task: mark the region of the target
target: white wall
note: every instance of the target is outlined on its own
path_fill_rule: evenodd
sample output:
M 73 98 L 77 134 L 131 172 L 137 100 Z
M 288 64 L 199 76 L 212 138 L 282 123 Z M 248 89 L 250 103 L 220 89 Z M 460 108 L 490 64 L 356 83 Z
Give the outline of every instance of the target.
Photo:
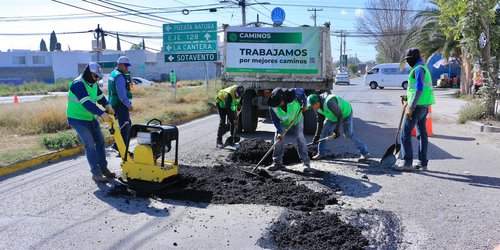
M 48 67 L 52 66 L 52 59 L 49 52 L 44 52 L 24 50 L 15 50 L 11 52 L 0 52 L 0 67 Z M 24 64 L 15 64 L 14 61 L 16 57 L 24 57 Z M 40 61 L 34 64 L 33 57 L 43 57 L 45 61 Z
M 88 64 L 91 60 L 91 52 L 67 51 L 62 51 L 60 52 L 52 52 L 52 63 L 54 74 L 54 79 L 63 78 L 75 78 L 79 75 L 78 68 L 78 64 Z

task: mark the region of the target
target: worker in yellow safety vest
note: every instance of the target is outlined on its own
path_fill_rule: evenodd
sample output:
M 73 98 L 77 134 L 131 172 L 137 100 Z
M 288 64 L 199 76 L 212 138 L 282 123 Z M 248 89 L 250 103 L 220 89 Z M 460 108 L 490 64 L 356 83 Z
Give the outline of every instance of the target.
M 224 146 L 222 139 L 223 135 L 229 131 L 230 131 L 231 136 L 235 137 L 234 136 L 238 121 L 237 112 L 237 107 L 240 103 L 241 98 L 244 92 L 244 87 L 241 85 L 234 85 L 223 89 L 219 91 L 216 100 L 216 104 L 220 119 L 217 135 L 216 144 L 216 148 L 223 148 Z M 228 121 L 229 125 L 227 125 L 226 120 Z

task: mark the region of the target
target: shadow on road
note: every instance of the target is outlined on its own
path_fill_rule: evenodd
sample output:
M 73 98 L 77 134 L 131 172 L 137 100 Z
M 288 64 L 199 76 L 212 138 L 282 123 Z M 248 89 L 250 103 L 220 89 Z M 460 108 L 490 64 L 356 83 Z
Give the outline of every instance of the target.
M 454 136 L 442 135 L 438 135 L 434 134 L 432 138 L 444 139 L 449 140 L 466 141 L 475 141 L 476 139 L 477 138 L 467 137 Z
M 427 176 L 441 179 L 460 182 L 467 183 L 472 186 L 490 188 L 500 189 L 500 178 L 487 176 L 480 176 L 468 174 L 458 174 L 446 172 L 434 171 L 419 171 L 414 173 L 416 173 Z

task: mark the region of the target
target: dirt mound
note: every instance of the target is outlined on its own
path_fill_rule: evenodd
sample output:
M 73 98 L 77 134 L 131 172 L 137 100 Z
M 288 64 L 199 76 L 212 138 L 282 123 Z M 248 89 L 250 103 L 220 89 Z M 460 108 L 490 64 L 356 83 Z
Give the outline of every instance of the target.
M 262 139 L 251 139 L 240 142 L 240 147 L 228 156 L 229 159 L 234 162 L 250 164 L 256 164 L 263 158 L 267 151 L 271 148 L 273 144 Z M 297 150 L 296 146 L 292 144 L 286 144 L 284 149 L 283 164 L 288 165 L 299 163 L 301 162 Z M 272 152 L 263 162 L 263 165 L 268 165 L 272 164 Z M 314 148 L 310 147 L 308 153 L 311 158 L 315 154 Z
M 270 235 L 272 240 L 279 248 L 288 249 L 362 249 L 369 244 L 368 240 L 361 234 L 361 229 L 349 225 L 341 221 L 337 215 L 323 212 L 312 212 L 310 213 L 294 213 L 286 215 L 283 219 L 276 222 L 271 228 Z
M 337 200 L 332 193 L 324 192 L 315 192 L 303 185 L 297 184 L 296 180 L 289 178 L 273 178 L 249 177 L 245 175 L 243 167 L 227 166 L 204 167 L 180 166 L 178 179 L 177 183 L 160 192 L 155 192 L 151 195 L 160 199 L 164 198 L 198 202 L 221 204 L 266 204 L 285 207 L 293 210 L 304 211 L 316 211 L 324 209 L 325 205 L 332 205 L 337 203 Z M 134 196 L 138 194 L 136 191 L 128 190 L 121 187 L 115 187 L 107 194 L 115 196 Z

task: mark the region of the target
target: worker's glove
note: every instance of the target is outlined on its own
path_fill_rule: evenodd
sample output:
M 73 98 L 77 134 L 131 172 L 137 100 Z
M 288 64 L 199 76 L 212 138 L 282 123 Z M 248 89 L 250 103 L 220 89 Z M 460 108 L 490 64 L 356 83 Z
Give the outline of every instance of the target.
M 283 139 L 283 135 L 281 134 L 277 134 L 276 137 L 276 142 L 278 142 L 282 140 Z
M 406 112 L 406 119 L 410 120 L 410 121 L 412 120 L 413 112 L 414 112 L 414 108 L 410 107 Z
M 236 120 L 233 120 L 233 127 L 236 129 L 238 127 L 239 123 L 238 119 L 234 119 Z
M 104 112 L 100 117 L 100 118 L 103 122 L 112 123 L 113 121 L 112 117 L 106 113 Z
M 335 136 L 334 139 L 336 139 L 340 137 L 341 135 L 341 134 L 338 128 L 333 131 L 333 132 Z
M 320 135 L 319 134 L 315 134 L 313 138 L 313 139 L 312 143 L 315 144 L 317 144 L 320 138 Z
M 129 112 L 132 112 L 134 109 L 132 105 L 132 103 L 129 108 Z
M 403 106 L 406 101 L 407 103 L 407 95 L 402 95 L 400 96 L 401 100 L 401 103 Z
M 105 111 L 110 115 L 115 115 L 115 111 L 114 110 L 111 106 L 112 105 L 107 105 Z

